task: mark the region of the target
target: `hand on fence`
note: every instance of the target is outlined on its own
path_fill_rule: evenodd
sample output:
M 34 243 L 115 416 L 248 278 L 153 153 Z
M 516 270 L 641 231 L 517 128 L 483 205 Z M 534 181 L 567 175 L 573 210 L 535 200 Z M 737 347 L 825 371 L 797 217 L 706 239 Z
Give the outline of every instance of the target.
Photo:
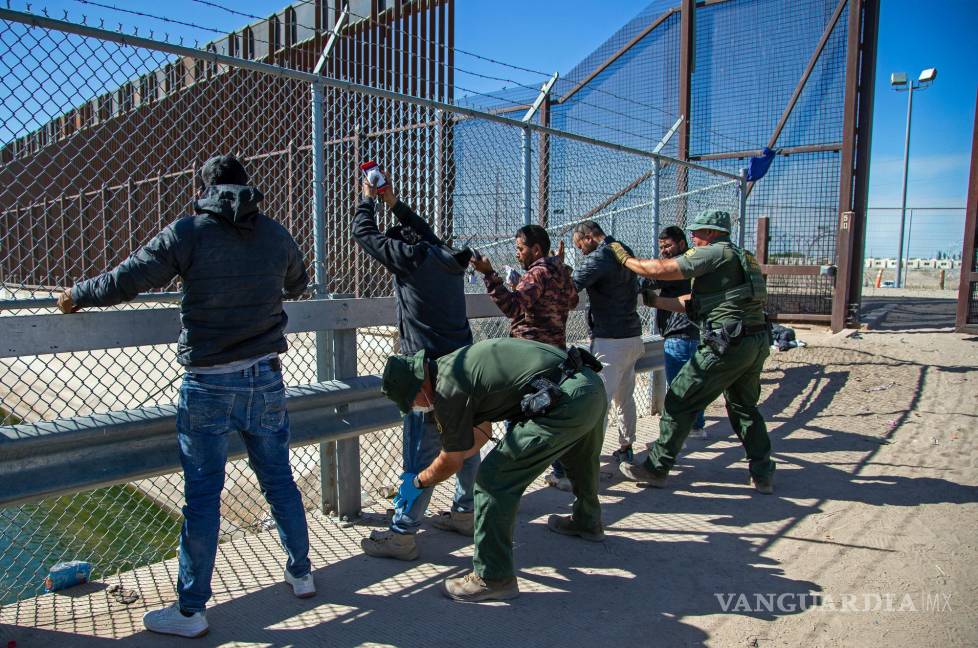
M 494 271 L 490 259 L 487 257 L 474 250 L 470 263 L 475 270 L 483 274 L 488 274 Z
M 401 475 L 402 481 L 393 500 L 394 505 L 398 511 L 406 511 L 410 509 L 417 498 L 422 494 L 423 490 L 414 484 L 417 476 L 415 473 L 406 472 Z
M 558 244 L 558 246 L 555 255 L 562 263 L 565 261 L 565 245 L 562 239 Z
M 633 258 L 631 254 L 629 254 L 621 244 L 617 242 L 613 242 L 609 247 L 614 254 L 617 260 L 620 264 L 624 265 L 628 259 Z
M 70 289 L 64 289 L 57 299 L 57 305 L 63 314 L 69 314 L 77 312 L 82 309 L 73 303 Z

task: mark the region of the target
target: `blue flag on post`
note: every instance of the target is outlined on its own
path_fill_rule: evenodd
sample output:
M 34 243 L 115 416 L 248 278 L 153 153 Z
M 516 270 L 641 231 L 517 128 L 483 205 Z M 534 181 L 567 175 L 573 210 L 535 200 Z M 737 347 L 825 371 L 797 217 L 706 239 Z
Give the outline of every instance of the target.
M 747 180 L 750 182 L 755 182 L 761 179 L 767 172 L 771 165 L 776 154 L 775 151 L 767 147 L 762 150 L 762 155 L 759 157 L 754 157 L 750 158 L 747 169 Z

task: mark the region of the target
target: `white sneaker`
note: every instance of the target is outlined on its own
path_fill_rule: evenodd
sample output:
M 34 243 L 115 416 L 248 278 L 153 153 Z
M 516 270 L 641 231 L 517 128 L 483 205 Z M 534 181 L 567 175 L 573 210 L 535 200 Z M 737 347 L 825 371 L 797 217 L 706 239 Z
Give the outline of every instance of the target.
M 699 439 L 708 439 L 708 434 L 705 428 L 699 428 L 693 427 L 689 435 L 690 438 Z
M 572 492 L 573 488 L 571 481 L 566 477 L 557 477 L 552 471 L 545 476 L 544 480 L 547 485 L 551 486 L 563 491 Z
M 310 573 L 300 578 L 292 576 L 287 569 L 284 572 L 284 579 L 292 588 L 295 596 L 299 598 L 308 598 L 316 595 L 316 589 L 312 573 Z
M 209 627 L 204 612 L 197 612 L 188 618 L 180 612 L 179 604 L 176 603 L 169 607 L 144 613 L 143 624 L 146 629 L 155 633 L 174 635 L 189 638 L 194 638 L 202 636 L 208 632 Z

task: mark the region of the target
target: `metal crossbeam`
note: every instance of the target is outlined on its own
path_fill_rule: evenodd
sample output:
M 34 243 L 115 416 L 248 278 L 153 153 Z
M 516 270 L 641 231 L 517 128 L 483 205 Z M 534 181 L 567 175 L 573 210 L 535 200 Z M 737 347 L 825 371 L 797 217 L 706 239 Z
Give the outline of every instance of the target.
M 613 143 L 573 133 L 521 121 L 493 113 L 392 91 L 377 87 L 336 79 L 202 50 L 161 42 L 5 9 L 0 9 L 0 19 L 86 36 L 130 46 L 164 52 L 200 60 L 254 71 L 278 77 L 289 78 L 371 96 L 394 100 L 414 105 L 482 119 L 515 127 L 522 128 L 641 157 L 654 159 L 710 174 L 735 179 L 737 175 L 706 166 L 632 147 Z
M 332 51 L 349 16 L 349 4 L 347 4 L 336 21 L 313 72 L 315 75 L 321 75 L 324 67 L 331 55 Z
M 542 85 L 537 97 L 534 102 L 530 107 L 521 120 L 524 124 L 529 122 L 533 117 L 542 104 L 544 100 L 550 93 L 553 86 L 559 78 L 559 73 L 554 73 L 550 79 Z

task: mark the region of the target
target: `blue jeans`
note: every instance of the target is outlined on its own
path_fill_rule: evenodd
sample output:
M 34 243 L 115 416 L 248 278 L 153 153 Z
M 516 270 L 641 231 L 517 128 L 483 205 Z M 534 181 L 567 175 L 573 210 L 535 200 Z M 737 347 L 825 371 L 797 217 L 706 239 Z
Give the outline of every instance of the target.
M 273 370 L 267 360 L 248 369 L 231 373 L 210 375 L 187 373 L 180 388 L 177 415 L 177 433 L 185 480 L 184 492 L 186 504 L 183 508 L 184 519 L 180 539 L 177 589 L 181 609 L 190 612 L 202 611 L 211 595 L 211 581 L 217 549 L 220 521 L 220 500 L 224 482 L 229 432 L 238 431 L 246 446 L 250 465 L 269 504 L 282 543 L 288 554 L 286 568 L 294 577 L 302 577 L 310 572 L 308 529 L 300 494 L 293 479 L 289 458 L 289 421 L 281 372 Z
M 440 435 L 432 415 L 410 412 L 403 418 L 403 467 L 405 472 L 419 473 L 430 465 L 442 449 Z M 456 475 L 456 488 L 452 507 L 452 511 L 467 512 L 474 511 L 474 496 L 475 480 L 481 459 L 478 453 L 464 461 L 462 467 Z M 434 487 L 424 488 L 408 511 L 396 509 L 390 527 L 392 531 L 404 534 L 415 534 L 420 526 L 431 499 Z
M 665 338 L 664 343 L 665 370 L 667 381 L 670 385 L 675 377 L 694 354 L 699 344 L 699 340 L 676 336 Z M 701 409 L 696 415 L 693 428 L 705 428 L 705 420 L 704 413 Z

